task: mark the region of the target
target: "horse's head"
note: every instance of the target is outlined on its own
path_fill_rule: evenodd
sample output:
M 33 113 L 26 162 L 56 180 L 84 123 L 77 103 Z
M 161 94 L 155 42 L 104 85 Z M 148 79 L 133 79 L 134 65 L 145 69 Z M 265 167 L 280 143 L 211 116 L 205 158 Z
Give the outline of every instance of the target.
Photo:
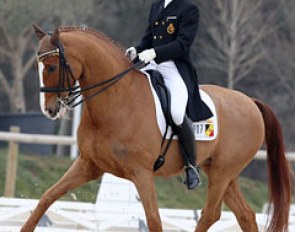
M 60 37 L 59 29 L 57 27 L 51 35 L 47 33 L 37 25 L 32 25 L 35 33 L 39 39 L 39 44 L 37 61 L 38 63 L 38 71 L 40 83 L 40 106 L 44 115 L 53 120 L 55 120 L 64 116 L 68 109 L 67 105 L 70 100 L 71 94 L 74 89 L 75 82 L 81 75 L 81 67 L 77 67 L 77 62 L 71 62 L 71 68 L 66 59 L 64 49 Z

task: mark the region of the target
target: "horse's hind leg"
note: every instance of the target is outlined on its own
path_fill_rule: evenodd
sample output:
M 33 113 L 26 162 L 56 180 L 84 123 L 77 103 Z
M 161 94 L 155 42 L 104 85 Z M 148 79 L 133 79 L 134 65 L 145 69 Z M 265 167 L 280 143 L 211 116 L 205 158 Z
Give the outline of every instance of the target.
M 76 188 L 81 185 L 93 179 L 96 179 L 103 174 L 91 161 L 85 160 L 79 156 L 72 165 L 69 169 L 60 180 L 44 193 L 39 202 L 37 206 L 23 227 L 22 226 L 21 232 L 33 232 L 38 222 L 45 212 L 53 202 L 69 191 Z
M 153 172 L 146 171 L 141 171 L 141 173 L 131 180 L 133 181 L 136 187 L 140 197 L 142 204 L 144 208 L 147 221 L 149 230 L 151 232 L 162 232 L 162 227 L 158 209 L 157 196 L 155 188 Z
M 236 179 L 231 182 L 226 190 L 224 198 L 224 200 L 227 206 L 232 210 L 236 217 L 242 230 L 245 232 L 258 232 L 258 229 L 256 221 L 254 212 L 252 210 L 248 205 L 244 197 L 241 192 L 237 179 Z
M 208 177 L 208 191 L 207 195 L 206 204 L 202 212 L 202 215 L 197 225 L 196 232 L 206 232 L 214 223 L 220 219 L 221 211 L 221 203 L 226 189 L 228 184 L 229 184 L 230 180 L 227 179 L 227 177 L 220 173 L 215 171 L 215 173 L 213 173 L 209 174 L 207 171 Z

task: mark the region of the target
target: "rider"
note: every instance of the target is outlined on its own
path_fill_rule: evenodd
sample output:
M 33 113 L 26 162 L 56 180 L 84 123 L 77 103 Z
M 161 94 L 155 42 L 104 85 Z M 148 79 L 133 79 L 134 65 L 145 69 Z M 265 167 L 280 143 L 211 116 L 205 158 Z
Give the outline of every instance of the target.
M 186 181 L 188 189 L 193 189 L 201 185 L 201 181 L 196 163 L 196 152 L 194 136 L 189 118 L 195 121 L 203 120 L 212 116 L 211 112 L 205 104 L 201 101 L 198 86 L 198 79 L 190 58 L 190 50 L 198 29 L 199 13 L 197 6 L 193 5 L 191 0 L 161 0 L 153 3 L 151 7 L 149 18 L 149 24 L 143 37 L 140 44 L 135 47 L 131 47 L 126 50 L 126 54 L 132 61 L 138 56 L 140 60 L 147 64 L 144 70 L 151 69 L 157 70 L 162 74 L 165 84 L 171 92 L 171 111 L 173 122 L 177 125 L 176 130 L 180 142 L 180 146 L 185 163 L 185 168 L 187 179 Z

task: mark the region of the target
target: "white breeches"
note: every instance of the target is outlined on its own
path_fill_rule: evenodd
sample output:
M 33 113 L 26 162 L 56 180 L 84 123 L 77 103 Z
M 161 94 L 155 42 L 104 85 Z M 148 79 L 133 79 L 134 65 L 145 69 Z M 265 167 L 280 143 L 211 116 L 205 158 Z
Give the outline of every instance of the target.
M 175 124 L 180 126 L 183 122 L 184 117 L 186 110 L 188 98 L 188 93 L 187 88 L 174 62 L 173 61 L 169 61 L 161 63 L 162 64 L 156 64 L 153 60 L 151 63 L 146 66 L 143 70 L 146 70 L 151 69 L 159 71 L 163 77 L 165 84 L 170 91 L 171 95 L 171 110 L 172 118 Z

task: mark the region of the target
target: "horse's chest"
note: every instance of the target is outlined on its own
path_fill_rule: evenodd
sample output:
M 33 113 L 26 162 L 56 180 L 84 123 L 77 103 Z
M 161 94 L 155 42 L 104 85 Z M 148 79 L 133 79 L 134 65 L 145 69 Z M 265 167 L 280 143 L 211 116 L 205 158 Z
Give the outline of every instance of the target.
M 94 140 L 92 144 L 87 143 L 83 144 L 81 144 L 82 149 L 80 150 L 85 151 L 81 153 L 81 155 L 89 157 L 95 164 L 98 168 L 106 172 L 114 174 L 118 176 L 126 176 L 126 171 L 127 169 L 123 167 L 125 166 L 126 168 L 126 164 L 124 161 L 126 157 L 127 157 L 129 153 L 129 149 L 125 146 L 121 145 L 119 146 L 115 146 L 112 144 L 100 141 L 101 142 L 95 141 Z

